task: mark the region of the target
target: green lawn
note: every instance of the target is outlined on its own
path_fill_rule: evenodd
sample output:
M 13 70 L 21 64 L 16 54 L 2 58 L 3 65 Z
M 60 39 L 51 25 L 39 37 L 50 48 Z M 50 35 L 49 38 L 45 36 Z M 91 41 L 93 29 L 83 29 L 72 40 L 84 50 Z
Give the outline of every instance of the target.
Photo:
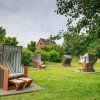
M 17 95 L 6 96 L 4 97 L 0 97 L 0 100 L 100 100 L 100 72 L 92 73 L 94 74 L 84 73 L 76 72 L 76 70 L 80 65 L 78 64 L 76 59 L 75 58 L 72 62 L 72 66 L 70 67 L 62 67 L 60 63 L 56 63 L 46 62 L 47 66 L 48 66 L 46 70 L 35 70 L 31 67 L 29 67 L 29 77 L 33 79 L 34 80 L 33 83 L 34 83 L 41 86 L 45 88 L 45 90 L 38 91 L 34 92 L 21 94 Z M 100 63 L 96 63 L 95 65 L 95 69 L 96 71 L 100 71 Z

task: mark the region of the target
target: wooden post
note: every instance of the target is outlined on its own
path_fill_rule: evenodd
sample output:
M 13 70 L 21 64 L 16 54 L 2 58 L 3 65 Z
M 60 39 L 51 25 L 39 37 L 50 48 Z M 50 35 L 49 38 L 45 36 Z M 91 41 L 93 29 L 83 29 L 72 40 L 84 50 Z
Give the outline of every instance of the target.
M 88 72 L 89 72 L 89 63 L 85 63 L 85 71 Z
M 38 69 L 40 69 L 40 62 L 38 60 L 37 65 L 38 63 Z
M 28 70 L 27 66 L 24 66 L 24 77 L 27 77 L 28 75 Z
M 9 75 L 8 71 L 9 71 L 7 67 L 5 67 L 4 70 L 4 85 L 3 90 L 9 91 L 8 90 L 8 81 Z

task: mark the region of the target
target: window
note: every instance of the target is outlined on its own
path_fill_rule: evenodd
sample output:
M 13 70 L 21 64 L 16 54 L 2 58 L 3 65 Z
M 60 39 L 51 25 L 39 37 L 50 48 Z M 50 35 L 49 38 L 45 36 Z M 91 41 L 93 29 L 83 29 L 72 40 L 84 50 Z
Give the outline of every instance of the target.
M 39 44 L 42 45 L 42 43 Z

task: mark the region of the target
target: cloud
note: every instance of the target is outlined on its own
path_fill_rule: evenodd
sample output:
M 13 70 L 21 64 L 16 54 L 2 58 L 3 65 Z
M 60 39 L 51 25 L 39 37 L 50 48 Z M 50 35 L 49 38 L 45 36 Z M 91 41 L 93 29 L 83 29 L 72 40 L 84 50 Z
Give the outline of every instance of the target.
M 56 8 L 56 0 L 0 0 L 0 14 L 3 16 L 0 16 L 0 26 L 3 26 L 7 31 L 7 36 L 9 36 L 13 37 L 13 36 L 17 37 L 19 42 L 20 42 L 20 45 L 22 45 L 26 46 L 27 44 L 28 43 L 33 40 L 34 41 L 38 41 L 38 39 L 42 37 L 43 38 L 48 38 L 50 34 L 54 35 L 58 33 L 60 31 L 58 30 L 66 29 L 66 18 L 62 16 L 57 15 L 54 11 Z M 61 41 L 59 43 L 63 41 L 61 39 Z

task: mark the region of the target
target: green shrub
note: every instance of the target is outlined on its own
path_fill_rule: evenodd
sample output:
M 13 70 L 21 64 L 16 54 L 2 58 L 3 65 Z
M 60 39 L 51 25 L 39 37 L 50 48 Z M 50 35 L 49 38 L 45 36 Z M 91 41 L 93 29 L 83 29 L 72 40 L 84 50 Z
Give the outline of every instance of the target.
M 34 54 L 41 54 L 41 59 L 44 61 L 48 61 L 49 54 L 48 53 L 48 52 L 41 50 L 36 50 Z
M 64 47 L 60 45 L 53 45 L 49 46 L 44 46 L 40 49 L 47 52 L 51 52 L 49 51 L 54 50 L 58 52 L 60 52 L 58 53 L 62 56 L 64 53 Z
M 54 62 L 59 62 L 61 60 L 61 56 L 60 56 L 59 52 L 55 51 L 56 50 L 51 50 L 49 53 L 49 61 Z
M 41 50 L 37 50 L 36 49 L 35 54 L 41 54 L 41 59 L 44 61 L 59 62 L 61 59 L 61 55 L 59 54 L 60 53 L 54 50 L 50 50 L 52 51 L 48 52 Z
M 47 52 L 51 51 L 50 50 L 50 47 L 48 46 L 44 46 L 40 49 Z
M 21 58 L 22 65 L 27 65 L 25 66 L 29 65 L 32 60 L 31 60 L 33 53 L 29 50 L 27 48 L 23 48 L 22 51 L 22 60 Z
M 41 54 L 41 56 L 42 60 L 46 61 L 57 62 L 61 61 L 62 57 L 62 56 L 64 53 L 63 47 L 59 45 L 52 45 L 50 46 L 43 46 L 40 50 L 36 50 L 35 53 L 36 54 Z

